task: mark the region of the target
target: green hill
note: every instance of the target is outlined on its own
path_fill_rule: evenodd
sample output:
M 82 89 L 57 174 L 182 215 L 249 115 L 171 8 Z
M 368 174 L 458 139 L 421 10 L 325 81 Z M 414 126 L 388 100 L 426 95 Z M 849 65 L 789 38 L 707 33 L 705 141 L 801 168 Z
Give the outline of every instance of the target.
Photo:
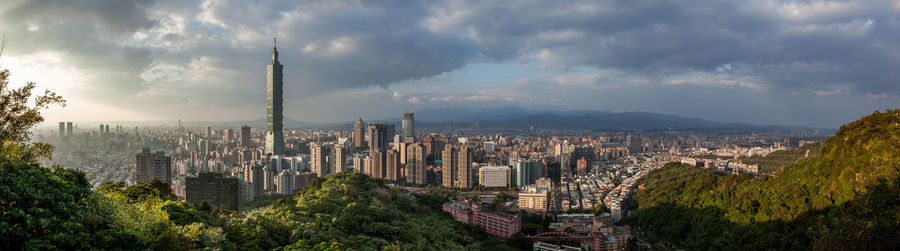
M 742 176 L 728 176 L 683 165 L 671 164 L 651 172 L 638 182 L 648 188 L 636 193 L 630 206 L 637 211 L 627 219 L 653 236 L 680 247 L 693 250 L 700 249 L 895 249 L 900 247 L 900 175 L 900 110 L 889 110 L 883 113 L 878 112 L 846 125 L 825 142 L 817 156 L 797 162 L 786 167 L 774 177 L 753 178 Z

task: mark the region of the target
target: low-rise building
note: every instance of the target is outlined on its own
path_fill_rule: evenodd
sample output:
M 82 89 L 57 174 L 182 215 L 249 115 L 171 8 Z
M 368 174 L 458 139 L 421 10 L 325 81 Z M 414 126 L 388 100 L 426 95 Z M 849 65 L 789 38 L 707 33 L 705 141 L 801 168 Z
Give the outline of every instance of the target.
M 481 205 L 477 202 L 468 200 L 462 201 L 457 201 L 446 202 L 443 206 L 443 210 L 453 215 L 454 219 L 458 221 L 466 224 L 478 226 L 489 234 L 503 238 L 509 238 L 517 233 L 521 232 L 522 226 L 522 222 L 521 215 L 517 214 L 508 214 L 500 212 L 490 212 L 482 210 Z

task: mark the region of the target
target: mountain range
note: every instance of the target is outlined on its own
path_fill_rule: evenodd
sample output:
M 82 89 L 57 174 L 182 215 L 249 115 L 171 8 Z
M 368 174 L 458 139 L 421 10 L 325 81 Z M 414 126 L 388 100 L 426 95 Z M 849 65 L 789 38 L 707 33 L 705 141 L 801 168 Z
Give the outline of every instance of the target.
M 743 130 L 760 131 L 783 130 L 803 130 L 816 129 L 807 127 L 772 125 L 759 125 L 729 122 L 718 122 L 667 114 L 646 112 L 621 112 L 574 110 L 562 111 L 540 110 L 529 110 L 514 106 L 501 107 L 472 110 L 458 107 L 420 110 L 415 112 L 415 126 L 422 129 L 433 128 L 508 128 L 527 129 L 531 127 L 549 129 L 608 130 Z M 285 118 L 285 126 L 289 128 L 329 128 L 333 127 L 344 128 L 352 127 L 354 121 L 327 123 L 314 123 Z M 250 121 L 223 122 L 219 124 L 245 124 L 257 127 L 265 126 L 265 117 Z M 367 123 L 392 123 L 400 126 L 400 117 L 379 120 L 363 120 Z

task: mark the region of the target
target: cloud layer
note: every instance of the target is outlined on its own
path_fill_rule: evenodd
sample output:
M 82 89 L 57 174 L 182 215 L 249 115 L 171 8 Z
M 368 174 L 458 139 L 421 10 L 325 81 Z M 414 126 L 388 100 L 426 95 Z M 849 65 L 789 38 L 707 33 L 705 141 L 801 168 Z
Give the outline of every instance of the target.
M 723 0 L 661 1 L 326 1 L 301 2 L 216 0 L 196 1 L 13 1 L 0 7 L 0 32 L 11 39 L 2 66 L 13 69 L 14 80 L 43 80 L 74 102 L 83 102 L 124 112 L 87 116 L 85 109 L 58 113 L 61 119 L 76 114 L 97 119 L 141 119 L 238 120 L 262 117 L 265 66 L 275 35 L 286 72 L 287 116 L 309 121 L 345 121 L 361 114 L 381 118 L 409 110 L 445 106 L 480 106 L 515 105 L 537 109 L 575 109 L 664 112 L 718 120 L 834 127 L 875 110 L 900 106 L 900 18 L 900 1 L 735 1 Z M 44 73 L 35 66 L 54 70 Z

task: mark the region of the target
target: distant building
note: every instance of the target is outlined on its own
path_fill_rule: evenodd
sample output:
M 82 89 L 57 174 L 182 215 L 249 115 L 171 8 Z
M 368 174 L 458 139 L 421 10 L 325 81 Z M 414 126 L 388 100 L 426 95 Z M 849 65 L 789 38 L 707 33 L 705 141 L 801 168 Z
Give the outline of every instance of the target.
M 66 123 L 64 122 L 59 122 L 59 137 L 61 138 L 65 137 Z
M 66 135 L 67 137 L 71 137 L 73 134 L 73 122 L 66 122 Z
M 467 144 L 463 144 L 458 151 L 457 165 L 458 163 L 457 172 L 458 172 L 457 179 L 457 184 L 456 182 L 458 188 L 470 188 L 475 185 L 474 178 L 474 171 L 472 165 L 474 158 L 474 153 Z
M 451 145 L 448 144 L 442 152 L 442 185 L 445 187 L 456 187 L 458 172 L 458 158 L 456 149 Z
M 640 136 L 632 135 L 628 135 L 626 138 L 626 146 L 627 146 L 630 153 L 635 154 L 642 153 L 643 151 L 643 145 L 642 140 Z
M 251 128 L 245 125 L 241 127 L 241 139 L 240 146 L 244 147 L 248 147 L 251 146 Z
M 490 188 L 505 187 L 509 187 L 509 168 L 506 166 L 487 166 L 479 168 L 479 181 L 480 185 Z
M 225 128 L 224 131 L 223 140 L 227 143 L 232 141 L 232 139 L 233 133 L 231 128 Z
M 213 206 L 225 208 L 237 211 L 240 198 L 240 181 L 236 178 L 224 177 L 219 173 L 201 173 L 196 177 L 185 177 L 186 189 L 185 187 L 186 201 L 191 203 L 200 204 L 204 201 Z
M 407 148 L 407 182 L 417 184 L 427 184 L 427 179 L 425 154 L 425 150 L 423 145 L 419 143 L 412 143 Z
M 149 181 L 153 179 L 157 179 L 164 183 L 171 185 L 172 184 L 171 163 L 171 158 L 161 151 L 155 153 L 151 153 L 149 148 L 143 148 L 141 153 L 136 154 L 135 182 L 137 183 Z
M 370 151 L 368 167 L 370 172 L 366 174 L 373 178 L 380 179 L 384 179 L 386 171 L 385 170 L 385 156 L 386 154 L 384 150 L 378 149 Z
M 294 188 L 293 181 L 294 183 L 294 172 L 286 169 L 281 171 L 281 172 L 274 176 L 274 194 L 288 195 L 293 194 Z
M 355 148 L 362 148 L 366 146 L 365 135 L 365 128 L 366 128 L 365 124 L 362 120 L 360 116 L 358 118 L 354 125 L 354 129 L 352 137 L 352 141 L 354 149 Z
M 415 142 L 414 137 L 415 137 L 414 126 L 414 113 L 405 112 L 403 115 L 402 122 L 401 127 L 402 125 L 402 131 L 401 140 L 407 143 L 411 143 Z

